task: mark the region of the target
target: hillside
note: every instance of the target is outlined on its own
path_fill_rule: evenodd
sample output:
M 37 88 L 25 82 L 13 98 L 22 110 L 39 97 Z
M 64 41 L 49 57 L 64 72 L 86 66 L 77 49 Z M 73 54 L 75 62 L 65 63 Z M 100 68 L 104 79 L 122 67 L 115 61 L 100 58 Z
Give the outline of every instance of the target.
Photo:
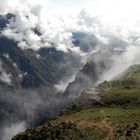
M 140 65 L 134 65 L 130 67 L 120 75 L 113 80 L 108 82 L 104 82 L 104 83 L 99 85 L 99 86 L 102 90 L 102 99 L 105 103 L 109 104 L 122 105 L 134 105 L 139 106 L 140 104 Z
M 21 50 L 14 41 L 8 39 L 4 37 L 0 37 L 0 53 L 1 65 L 2 69 L 1 72 L 5 72 L 10 77 L 6 77 L 9 79 L 9 82 L 0 80 L 12 87 L 17 88 L 24 87 L 22 88 L 39 87 L 45 85 L 47 86 L 56 84 L 60 81 L 63 80 L 72 75 L 75 70 L 79 68 L 81 64 L 80 63 L 79 59 L 81 59 L 77 55 L 71 52 L 67 53 L 66 54 L 60 51 L 56 51 L 55 49 L 51 48 L 43 48 L 39 50 L 36 52 L 32 50 Z M 66 61 L 69 60 L 69 62 Z M 77 61 L 72 61 L 75 60 Z
M 134 65 L 127 69 L 127 70 L 114 80 L 108 82 L 106 81 L 89 91 L 89 89 L 85 90 L 81 96 L 76 99 L 72 106 L 67 109 L 62 116 L 59 117 L 55 120 L 47 123 L 37 128 L 30 129 L 26 131 L 15 136 L 12 140 L 25 140 L 23 139 L 30 140 L 44 140 L 46 139 L 51 140 L 55 139 L 60 140 L 91 140 L 95 139 L 96 140 L 139 140 L 140 138 L 140 80 L 139 82 L 140 76 L 140 65 Z M 97 96 L 100 97 L 98 100 L 95 100 Z M 97 92 L 98 89 L 98 94 Z
M 52 42 L 52 45 L 43 47 L 38 50 L 28 49 L 22 49 L 19 47 L 17 42 L 1 34 L 0 39 L 0 82 L 2 87 L 7 87 L 16 89 L 23 88 L 36 88 L 44 86 L 51 88 L 56 84 L 59 84 L 60 81 L 64 81 L 68 79 L 74 74 L 76 73 L 81 66 L 81 57 L 77 54 L 76 53 L 69 50 L 67 53 L 60 51 L 56 50 Z M 10 14 L 8 14 L 4 16 L 0 16 L 0 33 L 1 33 L 13 17 L 15 19 L 15 15 L 8 13 Z M 36 28 L 32 30 L 36 33 L 35 34 L 39 35 L 39 33 Z
M 110 69 L 111 69 L 114 62 L 114 56 L 118 58 L 123 51 L 124 50 L 115 50 L 112 48 L 106 48 L 106 50 L 101 49 L 97 51 L 92 53 L 87 60 L 86 63 L 78 73 L 75 78 L 75 80 L 70 83 L 69 84 L 64 94 L 72 96 L 76 96 L 80 95 L 80 94 L 84 89 L 92 87 L 96 85 L 101 79 L 102 75 L 103 75 Z

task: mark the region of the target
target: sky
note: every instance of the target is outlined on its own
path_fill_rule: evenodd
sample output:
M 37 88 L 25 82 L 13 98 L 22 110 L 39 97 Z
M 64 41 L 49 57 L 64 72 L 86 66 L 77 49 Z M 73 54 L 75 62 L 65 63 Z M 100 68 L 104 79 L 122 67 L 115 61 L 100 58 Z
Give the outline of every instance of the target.
M 88 5 L 89 5 L 91 1 L 95 1 L 93 0 L 49 0 L 48 2 L 50 5 L 50 7 L 55 8 L 61 10 L 66 10 L 66 9 L 70 12 L 75 12 L 76 11 L 77 12 L 84 8 Z
M 16 14 L 16 19 L 11 20 L 9 25 L 5 28 L 2 34 L 18 42 L 18 46 L 24 49 L 28 48 L 32 48 L 36 50 L 40 48 L 40 47 L 49 46 L 49 42 L 54 42 L 56 49 L 66 52 L 70 49 L 75 52 L 80 53 L 80 51 L 77 47 L 75 48 L 72 43 L 72 32 L 83 32 L 93 34 L 101 41 L 104 43 L 107 43 L 109 39 L 109 36 L 113 36 L 117 37 L 130 44 L 134 42 L 132 38 L 139 38 L 140 34 L 140 7 L 139 9 L 140 1 L 138 0 L 58 0 L 23 0 L 0 0 L 0 13 L 5 14 L 9 12 Z M 32 29 L 36 27 L 41 34 L 41 36 L 35 35 Z M 136 43 L 140 43 L 138 39 Z
M 94 15 L 102 15 L 107 16 L 112 18 L 114 14 L 116 18 L 125 17 L 132 15 L 135 16 L 140 13 L 140 11 L 139 7 L 140 1 L 138 0 L 58 0 L 47 0 L 51 8 L 55 7 L 55 9 L 60 10 L 66 9 L 70 12 L 76 12 L 82 9 L 86 9 L 89 12 Z

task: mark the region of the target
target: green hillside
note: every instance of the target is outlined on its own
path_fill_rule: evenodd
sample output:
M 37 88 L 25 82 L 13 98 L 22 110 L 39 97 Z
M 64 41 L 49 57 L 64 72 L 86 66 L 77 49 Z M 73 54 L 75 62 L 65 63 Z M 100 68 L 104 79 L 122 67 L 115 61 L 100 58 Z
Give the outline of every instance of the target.
M 124 72 L 116 79 L 108 82 L 104 82 L 104 83 L 99 85 L 100 89 L 101 87 L 102 95 L 102 101 L 106 103 L 107 104 L 111 105 L 115 105 L 132 106 L 132 105 L 136 106 L 140 106 L 140 65 L 135 65 L 130 67 Z
M 140 80 L 139 82 L 140 76 L 140 65 L 135 65 L 129 68 L 116 79 L 108 82 L 106 81 L 97 87 L 89 94 L 89 89 L 85 90 L 83 94 L 75 100 L 74 104 L 65 111 L 63 115 L 59 117 L 55 120 L 47 123 L 37 128 L 30 129 L 23 133 L 20 133 L 11 140 L 47 140 L 89 140 L 140 140 Z M 48 128 L 49 123 L 53 124 Z M 98 90 L 98 95 L 97 93 Z M 53 133 L 52 131 L 53 128 Z

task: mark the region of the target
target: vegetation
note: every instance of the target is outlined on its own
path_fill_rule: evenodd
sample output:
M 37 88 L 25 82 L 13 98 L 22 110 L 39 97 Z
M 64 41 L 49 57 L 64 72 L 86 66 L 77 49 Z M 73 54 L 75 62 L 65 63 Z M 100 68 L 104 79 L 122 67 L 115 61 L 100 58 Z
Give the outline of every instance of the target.
M 100 86 L 102 90 L 102 94 L 101 94 L 103 102 L 109 105 L 115 105 L 132 106 L 140 106 L 140 65 L 135 65 L 133 66 L 132 66 L 121 75 L 118 79 L 108 82 L 106 82 L 100 85 Z
M 48 123 L 46 129 L 44 125 L 39 128 L 34 128 L 18 135 L 11 140 L 24 140 L 23 136 L 26 136 L 25 140 L 34 140 L 38 138 L 38 135 L 41 135 L 41 140 L 56 140 L 54 139 L 61 140 L 101 140 L 140 140 L 140 79 L 140 65 L 136 65 L 131 67 L 119 77 L 112 81 L 107 82 L 107 81 L 101 84 L 97 87 L 100 92 L 98 96 L 100 96 L 101 100 L 95 102 L 91 95 L 87 94 L 86 95 L 86 91 L 79 97 L 75 100 L 75 103 L 64 112 L 63 116 L 58 117 L 55 121 L 51 121 L 55 124 L 52 128 L 54 129 L 52 134 L 52 129 L 48 128 Z M 28 135 L 31 136 L 33 137 L 27 137 Z M 45 130 L 43 134 L 42 130 Z M 37 131 L 37 136 L 35 131 Z M 92 96 L 94 96 L 94 92 L 93 94 Z
M 47 140 L 45 139 L 50 140 L 71 140 L 69 139 L 74 140 L 89 140 L 87 133 L 83 130 L 77 127 L 76 123 L 69 122 L 67 123 L 63 122 L 59 123 L 55 122 L 51 122 L 49 123 L 48 123 L 42 127 L 39 127 L 35 129 L 32 129 L 28 130 L 24 133 L 22 133 L 14 137 L 12 140 Z

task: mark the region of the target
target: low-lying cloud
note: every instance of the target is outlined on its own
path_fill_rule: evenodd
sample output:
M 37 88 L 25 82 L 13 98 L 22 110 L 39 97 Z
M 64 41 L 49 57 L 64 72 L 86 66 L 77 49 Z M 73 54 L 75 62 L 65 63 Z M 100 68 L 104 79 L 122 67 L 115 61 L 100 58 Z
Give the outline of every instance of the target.
M 24 122 L 21 122 L 17 123 L 9 124 L 9 126 L 5 127 L 4 130 L 2 138 L 2 140 L 9 140 L 13 137 L 15 136 L 13 135 L 17 135 L 15 134 L 22 132 L 26 129 L 26 123 Z
M 41 89 L 25 90 L 21 90 L 13 91 L 4 89 L 0 91 L 0 97 L 1 95 L 0 102 L 0 139 L 5 140 L 9 140 L 15 135 L 20 132 L 24 131 L 24 130 L 33 126 L 39 125 L 45 121 L 51 119 L 53 119 L 61 113 L 71 102 L 65 95 L 65 97 L 59 94 L 55 94 L 55 90 L 51 90 L 44 88 L 39 88 Z

